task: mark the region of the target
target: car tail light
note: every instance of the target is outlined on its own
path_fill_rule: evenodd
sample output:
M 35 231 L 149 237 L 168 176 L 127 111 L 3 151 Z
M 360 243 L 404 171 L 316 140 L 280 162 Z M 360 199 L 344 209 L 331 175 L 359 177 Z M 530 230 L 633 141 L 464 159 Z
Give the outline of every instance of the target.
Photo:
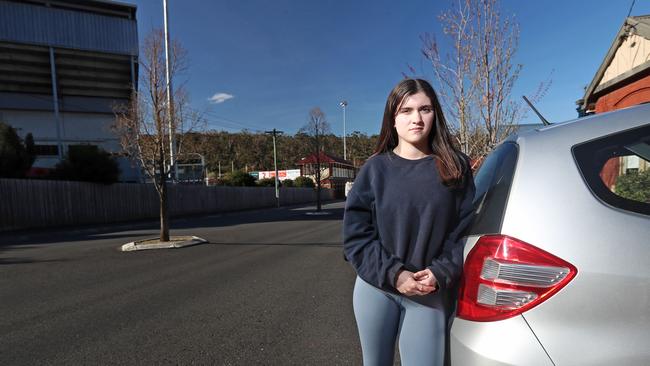
M 475 321 L 492 321 L 506 319 L 522 313 L 540 304 L 556 293 L 576 276 L 577 270 L 575 266 L 543 250 L 514 238 L 502 235 L 489 235 L 480 238 L 466 258 L 458 303 L 457 316 L 463 319 Z

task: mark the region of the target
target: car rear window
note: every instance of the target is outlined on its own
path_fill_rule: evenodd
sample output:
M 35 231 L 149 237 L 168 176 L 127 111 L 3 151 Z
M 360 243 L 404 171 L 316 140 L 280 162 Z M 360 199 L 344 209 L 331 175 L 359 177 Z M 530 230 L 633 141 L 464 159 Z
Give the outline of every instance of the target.
M 513 142 L 506 142 L 497 147 L 492 153 L 490 153 L 475 176 L 476 193 L 474 200 L 475 219 L 472 226 L 465 235 L 477 235 L 499 233 L 501 229 L 507 201 L 516 166 L 518 155 L 518 145 Z
M 642 127 L 624 131 L 574 146 L 572 150 L 574 157 L 585 182 L 594 195 L 603 202 L 616 208 L 643 214 L 650 215 L 650 124 Z

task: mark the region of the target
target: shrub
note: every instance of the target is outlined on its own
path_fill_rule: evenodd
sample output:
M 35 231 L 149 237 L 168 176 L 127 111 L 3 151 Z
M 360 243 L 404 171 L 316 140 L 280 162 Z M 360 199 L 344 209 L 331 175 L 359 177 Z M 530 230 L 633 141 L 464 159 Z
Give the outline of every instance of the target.
M 236 171 L 232 173 L 228 173 L 224 175 L 223 179 L 222 179 L 225 185 L 234 186 L 255 186 L 255 178 L 251 175 L 243 171 Z
M 273 178 L 265 178 L 257 181 L 257 185 L 259 186 L 268 187 L 274 187 L 275 185 L 275 179 Z
M 24 177 L 26 172 L 30 169 L 35 159 L 34 142 L 31 134 L 27 135 L 24 143 L 17 134 L 15 129 L 7 124 L 0 122 L 0 177 L 16 178 L 20 178 Z
M 77 146 L 70 146 L 69 151 L 61 162 L 57 164 L 52 174 L 53 178 L 65 180 L 93 182 L 99 183 L 110 184 L 117 182 L 120 171 L 117 163 L 113 157 L 107 152 L 93 145 L 79 145 Z
M 231 185 L 229 180 L 227 180 L 227 178 L 225 175 L 220 178 L 211 178 L 209 182 L 210 182 L 210 185 L 221 186 L 229 186 Z
M 294 181 L 290 179 L 286 179 L 282 181 L 282 186 L 285 187 L 294 187 Z
M 650 203 L 650 169 L 640 172 L 633 172 L 618 177 L 616 183 L 615 193 L 622 197 L 632 200 L 646 203 Z
M 302 176 L 295 178 L 294 183 L 295 187 L 306 187 L 311 188 L 315 187 L 315 184 L 313 180 L 307 177 Z

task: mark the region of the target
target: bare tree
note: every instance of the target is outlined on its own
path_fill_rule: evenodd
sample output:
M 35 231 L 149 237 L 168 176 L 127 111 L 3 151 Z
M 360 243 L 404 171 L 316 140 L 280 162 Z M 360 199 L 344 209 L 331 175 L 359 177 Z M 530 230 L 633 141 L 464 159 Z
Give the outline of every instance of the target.
M 451 44 L 451 51 L 441 56 L 439 43 L 434 34 L 426 33 L 420 37 L 423 44 L 422 53 L 426 59 L 431 62 L 437 82 L 441 87 L 437 89 L 447 110 L 446 115 L 457 122 L 458 128 L 458 142 L 462 151 L 467 154 L 472 154 L 470 146 L 471 142 L 470 136 L 474 119 L 474 112 L 472 104 L 476 96 L 476 84 L 472 82 L 475 64 L 473 63 L 472 24 L 473 20 L 472 0 L 459 0 L 456 6 L 442 13 L 438 17 L 443 27 L 443 33 Z
M 523 65 L 514 63 L 514 56 L 518 48 L 519 34 L 519 26 L 513 17 L 503 16 L 499 10 L 499 0 L 457 0 L 448 11 L 443 12 L 439 17 L 444 35 L 451 45 L 451 51 L 442 55 L 440 49 L 445 47 L 434 36 L 427 34 L 421 37 L 423 43 L 422 54 L 431 62 L 447 114 L 458 126 L 458 141 L 462 151 L 475 159 L 479 159 L 488 153 L 504 138 L 514 130 L 516 125 L 526 115 L 521 100 L 512 98 L 512 89 L 521 72 Z M 541 99 L 550 85 L 550 79 L 540 83 L 537 89 L 530 99 L 534 101 Z
M 159 196 L 160 216 L 160 241 L 169 241 L 168 189 L 167 182 L 172 166 L 170 151 L 170 134 L 174 135 L 177 148 L 177 156 L 182 156 L 184 147 L 183 140 L 184 134 L 198 127 L 202 122 L 200 116 L 189 108 L 188 95 L 181 86 L 172 91 L 173 103 L 171 122 L 168 113 L 166 83 L 164 49 L 164 36 L 162 30 L 154 30 L 145 39 L 142 51 L 143 56 L 140 60 L 140 76 L 139 90 L 133 92 L 129 105 L 116 106 L 115 111 L 117 116 L 114 128 L 119 138 L 124 152 L 141 166 L 148 177 L 150 177 Z M 175 79 L 185 70 L 187 53 L 178 42 L 173 42 L 170 51 L 170 78 L 173 82 L 172 85 L 176 85 Z
M 312 141 L 312 151 L 314 152 L 316 160 L 316 166 L 315 177 L 317 190 L 316 194 L 317 206 L 317 211 L 321 211 L 321 161 L 320 157 L 322 148 L 322 139 L 323 135 L 330 133 L 330 126 L 326 119 L 324 112 L 319 107 L 315 107 L 309 112 L 308 121 L 298 132 L 310 136 Z
M 513 19 L 506 17 L 502 18 L 497 8 L 497 0 L 480 0 L 477 5 L 475 35 L 474 35 L 476 54 L 475 60 L 476 66 L 476 73 L 473 81 L 481 92 L 481 97 L 478 102 L 480 118 L 487 133 L 487 149 L 491 150 L 500 140 L 512 132 L 509 126 L 513 126 L 521 116 L 523 105 L 510 99 L 512 88 L 519 75 L 522 68 L 521 64 L 513 65 L 512 59 L 518 47 L 519 31 L 519 26 Z

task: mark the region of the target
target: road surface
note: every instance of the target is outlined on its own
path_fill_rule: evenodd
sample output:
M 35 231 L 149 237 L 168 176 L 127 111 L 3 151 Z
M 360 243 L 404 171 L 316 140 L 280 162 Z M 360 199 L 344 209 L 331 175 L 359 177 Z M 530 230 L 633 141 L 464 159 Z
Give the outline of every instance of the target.
M 354 272 L 342 257 L 341 236 L 342 202 L 325 205 L 326 216 L 306 215 L 312 208 L 283 208 L 172 220 L 172 235 L 198 235 L 211 243 L 180 249 L 121 252 L 116 249 L 125 242 L 157 236 L 156 221 L 98 227 L 66 228 L 0 235 L 0 363 L 4 365 L 159 364 L 274 365 L 345 365 L 362 363 L 351 303 Z

